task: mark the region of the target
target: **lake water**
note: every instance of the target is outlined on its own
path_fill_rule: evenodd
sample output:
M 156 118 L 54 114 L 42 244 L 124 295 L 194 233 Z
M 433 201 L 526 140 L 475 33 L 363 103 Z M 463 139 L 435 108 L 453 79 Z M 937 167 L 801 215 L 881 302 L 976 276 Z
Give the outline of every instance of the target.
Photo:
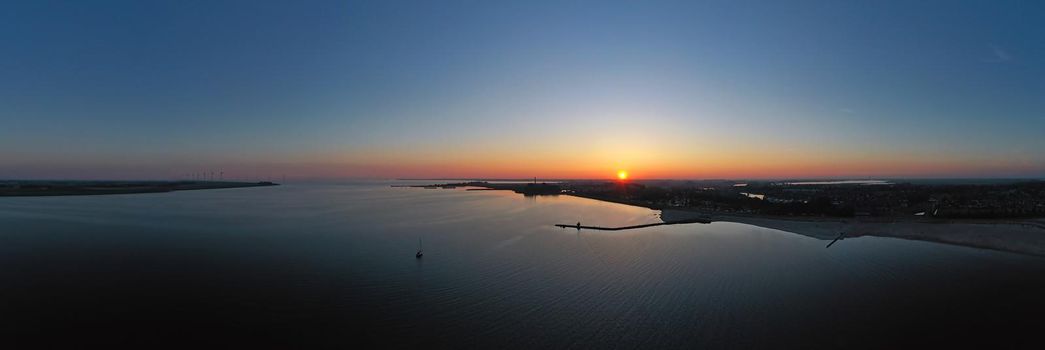
M 748 348 L 941 345 L 948 344 L 1041 347 L 1045 304 L 1045 258 L 923 242 L 871 237 L 846 239 L 825 250 L 826 241 L 742 224 L 723 223 L 664 226 L 618 232 L 580 231 L 553 227 L 560 222 L 611 226 L 658 222 L 657 211 L 566 196 L 525 197 L 511 192 L 392 188 L 389 182 L 361 182 L 111 196 L 0 198 L 0 342 L 6 345 L 105 344 L 293 347 L 361 345 L 492 348 L 633 347 Z M 424 239 L 425 257 L 414 259 L 419 236 Z

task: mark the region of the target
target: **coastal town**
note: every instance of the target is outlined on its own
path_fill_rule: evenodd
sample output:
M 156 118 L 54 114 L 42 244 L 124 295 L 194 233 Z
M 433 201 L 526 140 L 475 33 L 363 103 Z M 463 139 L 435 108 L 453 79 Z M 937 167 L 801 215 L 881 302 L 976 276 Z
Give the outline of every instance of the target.
M 500 190 L 511 190 L 524 195 L 558 195 L 562 194 L 659 209 L 683 208 L 713 214 L 728 214 L 807 217 L 834 217 L 917 218 L 922 217 L 983 219 L 1028 218 L 1045 217 L 1045 181 L 1036 180 L 1012 181 L 939 180 L 893 181 L 870 180 L 866 181 L 743 181 L 721 180 L 565 181 L 538 182 L 535 178 L 533 182 L 495 182 L 479 181 L 416 186 L 428 188 L 473 187 L 477 189 Z
M 836 217 L 915 217 L 972 218 L 980 219 L 1045 217 L 1045 181 L 941 182 L 832 181 L 774 181 L 744 182 L 711 180 L 705 181 L 592 182 L 570 182 L 564 184 L 564 191 L 573 195 L 639 205 L 657 209 L 672 208 L 690 208 L 711 213 L 738 214 L 758 214 L 779 216 Z

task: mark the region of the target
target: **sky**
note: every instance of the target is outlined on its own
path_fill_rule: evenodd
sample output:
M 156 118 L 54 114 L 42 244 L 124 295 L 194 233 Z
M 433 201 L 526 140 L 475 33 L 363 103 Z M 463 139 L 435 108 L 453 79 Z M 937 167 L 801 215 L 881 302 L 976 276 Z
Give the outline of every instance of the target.
M 710 179 L 731 178 L 1045 177 L 1045 1 L 676 1 L 370 1 L 33 1 L 5 2 L 0 13 L 0 179 L 178 179 L 200 172 L 221 172 L 228 178 L 611 178 L 624 169 L 634 178 Z

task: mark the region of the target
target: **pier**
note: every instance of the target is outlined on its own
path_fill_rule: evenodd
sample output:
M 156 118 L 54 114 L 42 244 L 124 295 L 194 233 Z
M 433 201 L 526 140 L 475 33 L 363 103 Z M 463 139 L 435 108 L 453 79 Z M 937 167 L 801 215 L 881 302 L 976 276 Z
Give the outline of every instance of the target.
M 614 227 L 590 226 L 571 224 L 556 224 L 555 226 L 563 228 L 588 229 L 593 230 L 614 231 L 634 229 L 658 226 L 667 225 L 697 223 L 708 224 L 712 222 L 710 219 L 687 219 L 685 220 L 665 221 L 665 222 L 645 224 L 628 226 Z

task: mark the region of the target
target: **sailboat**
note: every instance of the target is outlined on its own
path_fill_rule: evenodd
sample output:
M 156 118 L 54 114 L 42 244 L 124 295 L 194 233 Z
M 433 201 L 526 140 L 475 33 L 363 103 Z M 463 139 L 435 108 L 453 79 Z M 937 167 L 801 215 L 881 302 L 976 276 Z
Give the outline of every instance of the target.
M 419 239 L 419 247 L 415 255 L 415 257 L 419 259 L 420 258 L 423 256 L 422 242 L 420 236 Z

